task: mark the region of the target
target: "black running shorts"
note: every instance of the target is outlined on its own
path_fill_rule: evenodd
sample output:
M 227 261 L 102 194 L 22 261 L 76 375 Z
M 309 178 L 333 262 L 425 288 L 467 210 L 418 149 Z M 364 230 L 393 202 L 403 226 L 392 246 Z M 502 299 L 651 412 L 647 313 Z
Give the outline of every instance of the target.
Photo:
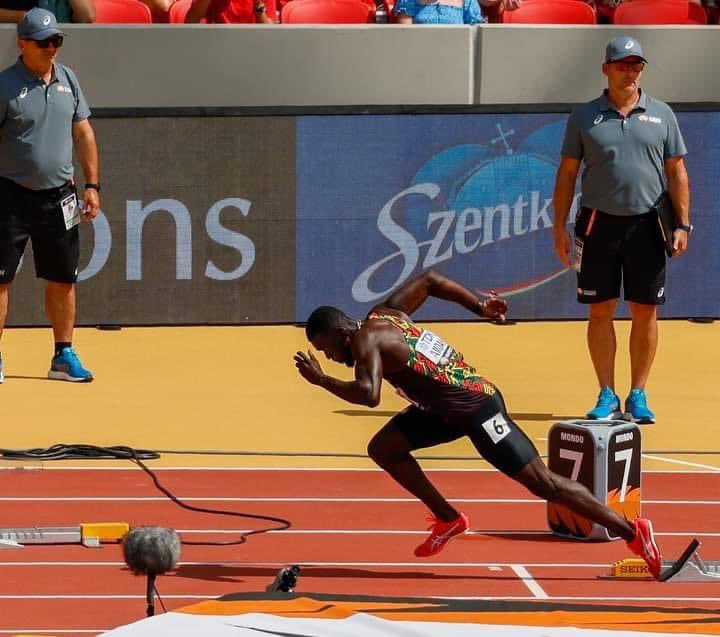
M 497 393 L 485 400 L 483 405 L 463 422 L 458 424 L 449 424 L 440 416 L 414 406 L 410 406 L 392 418 L 388 424 L 400 431 L 409 442 L 412 450 L 430 447 L 456 440 L 467 435 L 475 447 L 484 459 L 505 474 L 511 477 L 515 475 L 530 462 L 539 456 L 538 451 L 528 437 L 508 415 L 502 396 Z
M 28 240 L 32 241 L 33 255 L 37 277 L 55 282 L 72 283 L 76 282 L 79 259 L 79 233 L 77 225 L 70 229 L 66 229 L 60 202 L 76 191 L 74 185 L 69 183 L 61 187 L 48 190 L 34 191 L 22 187 L 9 180 L 0 178 L 0 283 L 10 283 L 14 278 Z
M 577 298 L 580 303 L 591 304 L 619 298 L 622 284 L 625 300 L 642 304 L 655 305 L 665 304 L 665 266 L 666 258 L 655 211 L 633 216 L 616 216 L 582 207 L 577 217 L 575 227 L 576 244 L 581 248 L 580 268 L 577 277 Z

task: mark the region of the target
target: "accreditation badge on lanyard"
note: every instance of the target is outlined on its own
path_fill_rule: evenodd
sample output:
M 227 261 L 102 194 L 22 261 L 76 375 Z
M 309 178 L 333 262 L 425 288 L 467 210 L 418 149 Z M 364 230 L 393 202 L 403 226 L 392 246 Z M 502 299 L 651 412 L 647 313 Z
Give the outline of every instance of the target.
M 60 204 L 66 229 L 69 230 L 80 222 L 81 218 L 80 213 L 80 208 L 78 204 L 76 193 L 72 193 L 61 200 Z

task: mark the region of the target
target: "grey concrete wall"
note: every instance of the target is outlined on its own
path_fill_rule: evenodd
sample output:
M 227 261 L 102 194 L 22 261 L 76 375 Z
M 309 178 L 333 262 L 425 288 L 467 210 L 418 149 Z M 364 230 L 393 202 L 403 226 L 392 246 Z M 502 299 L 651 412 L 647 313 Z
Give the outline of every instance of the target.
M 471 104 L 475 58 L 475 30 L 464 26 L 414 27 L 375 25 L 346 27 L 281 25 L 265 27 L 238 25 L 160 25 L 144 26 L 70 25 L 63 27 L 68 36 L 59 59 L 75 69 L 92 107 L 188 107 L 392 104 Z M 0 39 L 3 65 L 11 63 L 16 57 L 14 26 L 2 25 Z
M 605 83 L 599 70 L 606 41 L 618 33 L 632 33 L 642 41 L 650 62 L 642 84 L 652 94 L 669 102 L 720 101 L 720 73 L 716 72 L 720 54 L 720 27 L 639 27 L 621 30 L 616 27 L 563 27 L 484 25 L 480 27 L 371 25 L 346 27 L 281 25 L 268 27 L 237 25 L 67 25 L 68 38 L 59 58 L 75 69 L 93 107 L 179 107 L 286 106 L 527 104 L 581 102 L 596 96 Z M 17 54 L 14 25 L 0 25 L 0 64 L 12 64 Z
M 480 29 L 477 48 L 478 60 L 474 97 L 476 103 L 519 103 L 524 104 L 580 102 L 594 98 L 606 84 L 601 68 L 606 43 L 613 37 L 623 34 L 632 35 L 640 41 L 649 63 L 642 79 L 642 85 L 651 94 L 665 101 L 678 102 L 697 102 L 720 101 L 720 73 L 716 67 L 720 56 L 720 27 L 643 27 L 621 28 L 614 26 L 557 26 L 553 27 L 486 25 Z

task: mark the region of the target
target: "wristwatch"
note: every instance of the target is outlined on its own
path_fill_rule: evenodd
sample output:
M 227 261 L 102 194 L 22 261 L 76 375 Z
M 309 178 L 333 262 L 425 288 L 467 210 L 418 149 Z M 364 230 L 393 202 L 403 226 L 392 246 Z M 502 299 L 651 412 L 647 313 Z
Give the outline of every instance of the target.
M 97 191 L 99 193 L 101 189 L 101 187 L 99 183 L 86 183 L 85 185 L 85 189 L 93 189 Z
M 677 228 L 686 232 L 687 232 L 689 236 L 693 231 L 695 227 L 691 224 L 688 225 L 684 224 L 678 224 Z

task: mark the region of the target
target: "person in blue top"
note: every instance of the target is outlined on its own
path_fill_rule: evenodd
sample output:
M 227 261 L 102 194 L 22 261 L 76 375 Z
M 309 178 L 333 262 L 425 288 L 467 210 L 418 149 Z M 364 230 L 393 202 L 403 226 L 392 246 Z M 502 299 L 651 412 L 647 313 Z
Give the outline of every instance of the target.
M 395 22 L 399 24 L 474 24 L 487 22 L 487 18 L 482 13 L 480 5 L 487 7 L 496 7 L 501 10 L 515 10 L 520 4 L 520 0 L 467 0 L 399 0 L 394 8 Z

